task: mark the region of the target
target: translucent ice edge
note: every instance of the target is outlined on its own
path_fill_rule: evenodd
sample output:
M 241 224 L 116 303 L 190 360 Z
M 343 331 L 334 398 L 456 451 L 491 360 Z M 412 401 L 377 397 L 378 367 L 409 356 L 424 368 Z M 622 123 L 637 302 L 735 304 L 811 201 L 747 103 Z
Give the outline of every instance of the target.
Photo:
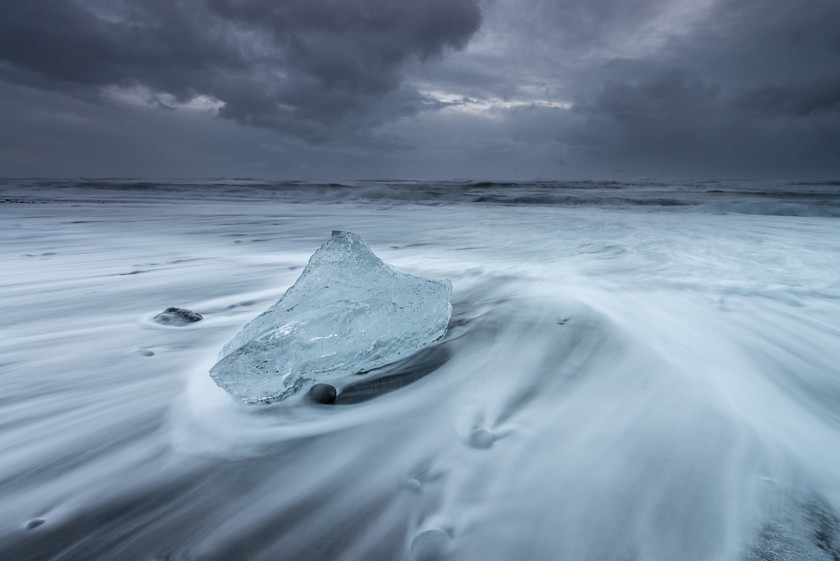
M 274 305 L 245 326 L 222 350 L 220 359 L 210 372 L 214 382 L 238 399 L 250 403 L 270 402 L 290 396 L 308 382 L 371 370 L 412 354 L 443 336 L 451 316 L 451 282 L 426 279 L 397 270 L 379 259 L 357 234 L 333 230 L 332 236 L 313 255 L 299 278 Z

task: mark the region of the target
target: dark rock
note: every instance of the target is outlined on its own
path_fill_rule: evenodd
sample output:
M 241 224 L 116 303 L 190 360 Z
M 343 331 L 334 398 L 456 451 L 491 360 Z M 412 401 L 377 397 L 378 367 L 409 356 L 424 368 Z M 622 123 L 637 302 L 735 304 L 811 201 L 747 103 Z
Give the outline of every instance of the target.
M 446 551 L 451 541 L 451 539 L 447 533 L 439 529 L 432 529 L 420 533 L 413 539 L 410 548 L 410 559 L 413 561 L 434 561 L 443 559 Z
M 29 520 L 26 524 L 26 528 L 29 529 L 33 529 L 38 527 L 42 525 L 46 522 L 44 519 L 39 518 L 35 518 L 31 520 Z
M 164 325 L 185 325 L 199 321 L 204 318 L 202 315 L 191 310 L 174 307 L 170 307 L 165 310 L 154 317 L 155 321 Z
M 486 429 L 474 429 L 470 435 L 469 439 L 469 443 L 472 448 L 483 449 L 491 448 L 494 442 L 494 438 L 491 432 Z
M 319 383 L 321 384 L 315 384 L 309 391 L 309 395 L 312 400 L 318 403 L 326 404 L 330 404 L 335 402 L 337 394 L 336 388 L 329 384 Z

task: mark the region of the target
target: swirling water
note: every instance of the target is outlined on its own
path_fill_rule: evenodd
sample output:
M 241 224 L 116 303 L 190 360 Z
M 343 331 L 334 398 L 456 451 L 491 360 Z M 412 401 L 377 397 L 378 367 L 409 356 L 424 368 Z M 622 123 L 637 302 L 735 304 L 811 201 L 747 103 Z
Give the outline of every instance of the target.
M 840 185 L 742 182 L 484 183 L 361 182 L 345 184 L 207 180 L 177 181 L 0 181 L 0 560 L 368 560 L 372 559 L 707 560 L 840 559 Z M 335 405 L 314 404 L 303 396 L 264 407 L 234 402 L 207 374 L 223 344 L 284 293 L 331 230 L 356 231 L 383 260 L 410 273 L 453 281 L 453 318 L 446 338 L 420 355 L 345 383 Z M 185 326 L 157 325 L 152 317 L 171 305 L 203 313 L 204 320 Z

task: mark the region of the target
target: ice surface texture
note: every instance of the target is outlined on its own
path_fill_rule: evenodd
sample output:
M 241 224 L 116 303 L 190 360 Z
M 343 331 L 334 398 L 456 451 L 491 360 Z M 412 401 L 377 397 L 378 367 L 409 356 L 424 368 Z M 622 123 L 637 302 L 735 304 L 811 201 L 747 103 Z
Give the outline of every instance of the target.
M 425 279 L 396 270 L 376 257 L 359 236 L 349 232 L 334 231 L 331 237 L 312 257 L 299 278 L 273 306 L 245 326 L 222 350 L 220 361 L 209 371 L 215 383 L 242 401 L 254 403 L 281 399 L 295 392 L 308 381 L 371 370 L 412 354 L 444 335 L 451 315 L 451 282 Z

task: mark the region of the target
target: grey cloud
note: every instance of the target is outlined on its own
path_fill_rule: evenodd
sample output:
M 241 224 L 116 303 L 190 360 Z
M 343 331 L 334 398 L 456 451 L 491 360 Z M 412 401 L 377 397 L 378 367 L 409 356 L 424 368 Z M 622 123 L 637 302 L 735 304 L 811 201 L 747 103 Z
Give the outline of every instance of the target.
M 840 77 L 836 76 L 809 82 L 792 82 L 781 85 L 766 85 L 749 89 L 740 93 L 737 98 L 737 105 L 746 110 L 757 114 L 769 116 L 774 115 L 806 116 L 829 112 L 835 112 L 840 111 Z
M 707 82 L 684 71 L 670 71 L 630 80 L 608 81 L 590 98 L 582 97 L 572 111 L 584 120 L 560 131 L 557 137 L 568 149 L 568 160 L 595 166 L 598 162 L 643 175 L 691 175 L 700 176 L 747 173 L 761 177 L 793 177 L 807 169 L 812 172 L 837 168 L 836 150 L 840 143 L 840 89 L 836 78 L 817 79 L 809 82 L 788 82 L 783 85 L 769 84 L 746 88 Z
M 269 0 L 207 0 L 210 9 L 225 20 L 268 31 L 285 51 L 287 66 L 317 77 L 326 86 L 378 91 L 391 90 L 394 85 L 394 77 L 391 72 L 412 55 L 424 60 L 443 54 L 444 47 L 463 48 L 480 23 L 480 12 L 476 2 L 461 0 L 426 0 L 421 2 L 401 0 L 288 0 L 280 3 Z
M 553 68 L 549 58 L 537 62 L 574 101 L 573 111 L 581 120 L 567 120 L 558 128 L 556 138 L 566 147 L 568 168 L 576 162 L 597 168 L 599 163 L 645 174 L 713 174 L 730 173 L 795 175 L 798 171 L 837 170 L 840 129 L 836 51 L 834 46 L 840 3 L 824 0 L 795 3 L 772 0 L 719 0 L 689 24 L 661 37 L 661 45 L 652 50 L 633 51 L 637 44 L 631 28 L 659 15 L 662 3 L 641 1 L 628 3 L 628 14 L 608 0 L 588 3 L 566 0 L 555 8 L 539 3 L 540 9 L 524 26 L 532 33 L 554 27 L 578 37 L 571 28 L 602 31 L 614 38 L 627 31 L 627 49 L 622 52 L 620 40 L 610 50 L 593 53 L 591 47 L 604 39 L 581 36 L 583 46 L 565 55 L 564 48 L 571 48 L 566 39 L 538 37 L 544 51 L 558 56 Z M 588 9 L 603 9 L 605 16 L 593 22 L 584 17 Z
M 461 49 L 478 28 L 481 15 L 477 4 L 470 0 L 428 0 L 424 2 L 381 0 L 346 1 L 342 0 L 299 0 L 280 3 L 263 0 L 209 0 L 212 11 L 227 21 L 269 33 L 283 58 L 286 78 L 268 82 L 258 78 L 243 87 L 240 83 L 229 88 L 221 98 L 228 102 L 220 114 L 242 123 L 288 131 L 314 142 L 321 142 L 360 130 L 369 130 L 385 122 L 435 107 L 434 102 L 408 87 L 401 87 L 400 69 L 412 57 L 422 60 L 442 56 L 446 48 Z M 271 94 L 265 95 L 267 88 L 275 88 Z
M 140 82 L 155 87 L 167 86 L 168 92 L 187 96 L 191 79 L 212 68 L 244 67 L 247 62 L 226 45 L 225 41 L 204 31 L 207 22 L 197 14 L 190 14 L 177 4 L 160 1 L 145 2 L 126 20 L 117 22 L 104 20 L 94 13 L 66 0 L 42 0 L 38 2 L 18 2 L 8 8 L 0 22 L 0 59 L 10 64 L 13 69 L 31 73 L 45 80 L 56 90 L 71 84 L 94 86 Z
M 264 0 L 125 0 L 117 14 L 102 14 L 102 4 L 56 0 L 20 2 L 9 7 L 0 22 L 0 78 L 63 91 L 81 92 L 109 85 L 130 86 L 139 85 L 175 96 L 181 102 L 202 94 L 226 103 L 219 115 L 248 125 L 267 127 L 315 142 L 330 138 L 334 133 L 353 134 L 393 119 L 429 108 L 429 100 L 401 84 L 401 68 L 411 57 L 423 60 L 442 56 L 447 49 L 462 49 L 479 26 L 482 15 L 475 0 L 429 0 L 421 3 L 404 0 L 288 0 L 280 3 Z
M 495 18 L 489 23 L 495 27 L 494 31 L 519 48 L 526 48 L 536 56 L 550 56 L 558 63 L 590 55 L 593 49 L 622 40 L 629 36 L 646 33 L 648 24 L 662 15 L 675 1 L 669 0 L 496 0 Z
M 601 176 L 619 168 L 627 174 L 656 175 L 831 176 L 840 171 L 840 76 L 837 63 L 840 4 L 835 0 L 497 0 L 43 0 L 10 4 L 0 19 L 0 82 L 55 95 L 6 97 L 6 123 L 22 132 L 28 122 L 41 126 L 21 135 L 30 146 L 44 146 L 50 129 L 67 142 L 49 147 L 66 153 L 63 162 L 77 162 L 78 148 L 73 136 L 111 147 L 121 135 L 171 135 L 173 122 L 188 123 L 197 138 L 222 132 L 233 141 L 207 142 L 217 161 L 236 170 L 234 159 L 287 174 L 417 177 L 474 175 L 565 177 Z M 225 102 L 218 119 L 188 111 L 163 111 L 103 103 L 96 92 L 111 85 L 149 87 L 149 102 L 178 107 L 163 91 L 183 102 L 200 93 Z M 100 125 L 138 121 L 145 125 L 96 131 L 86 120 L 36 118 L 44 102 L 63 94 L 94 101 Z M 0 145 L 22 170 L 27 149 L 0 132 Z M 199 173 L 208 168 L 206 157 L 176 143 L 165 143 L 174 156 L 188 153 Z M 143 155 L 122 158 L 126 170 Z M 73 105 L 84 117 L 84 104 Z
M 601 43 L 611 38 L 609 33 L 636 29 L 660 13 L 672 3 L 666 0 L 538 0 L 535 4 L 535 11 L 541 15 L 542 23 L 547 30 L 553 27 L 564 42 L 587 43 Z
M 578 157 L 590 159 L 602 159 L 621 169 L 647 169 L 656 168 L 672 173 L 679 168 L 686 169 L 700 161 L 706 163 L 711 153 L 721 156 L 714 142 L 718 136 L 725 137 L 727 126 L 720 112 L 723 103 L 720 85 L 710 84 L 679 71 L 672 71 L 635 81 L 609 81 L 590 100 L 576 104 L 572 111 L 586 120 L 580 125 L 565 131 L 560 135 L 568 145 L 574 146 Z
M 707 86 L 701 79 L 688 79 L 684 73 L 676 71 L 636 83 L 620 82 L 608 82 L 590 103 L 576 106 L 577 111 L 594 115 L 604 115 L 625 121 L 659 121 L 671 124 L 692 116 L 713 111 L 720 89 L 718 85 Z
M 836 23 L 840 17 L 840 4 L 834 0 L 810 0 L 806 2 L 788 2 L 784 0 L 721 0 L 714 4 L 705 20 L 695 25 L 689 35 L 673 39 L 651 62 L 660 62 L 684 68 L 691 74 L 707 76 L 735 87 L 750 87 L 782 80 L 808 81 L 837 68 L 836 55 L 830 46 L 836 35 Z

